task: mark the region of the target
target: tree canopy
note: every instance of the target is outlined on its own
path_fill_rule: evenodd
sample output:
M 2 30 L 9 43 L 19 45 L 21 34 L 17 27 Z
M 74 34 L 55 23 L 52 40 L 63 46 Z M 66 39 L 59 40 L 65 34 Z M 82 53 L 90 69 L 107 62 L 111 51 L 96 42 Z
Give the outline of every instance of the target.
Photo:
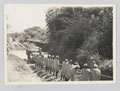
M 47 51 L 51 54 L 59 54 L 63 60 L 65 58 L 72 59 L 73 59 L 77 61 L 83 61 L 81 60 L 86 58 L 85 57 L 96 55 L 96 54 L 100 56 L 101 58 L 112 59 L 112 33 L 113 27 L 112 29 L 113 19 L 113 12 L 112 14 L 113 8 L 111 7 L 98 7 L 100 8 L 94 7 L 90 8 L 74 7 L 63 7 L 61 8 L 50 8 L 47 13 L 46 16 L 47 17 L 46 20 L 48 28 L 49 38 L 49 42 L 47 46 Z

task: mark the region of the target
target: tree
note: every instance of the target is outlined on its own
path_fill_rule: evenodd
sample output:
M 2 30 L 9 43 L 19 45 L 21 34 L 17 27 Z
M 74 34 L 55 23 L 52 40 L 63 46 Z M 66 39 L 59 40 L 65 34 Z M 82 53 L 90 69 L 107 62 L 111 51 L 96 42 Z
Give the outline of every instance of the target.
M 49 42 L 47 47 L 48 47 L 47 51 L 51 54 L 58 54 L 63 58 L 61 59 L 67 58 L 80 61 L 82 62 L 79 63 L 83 64 L 84 62 L 81 61 L 82 59 L 86 60 L 87 55 L 92 56 L 97 54 L 101 57 L 107 58 L 111 58 L 112 59 L 112 18 L 112 8 L 110 7 L 98 7 L 100 8 L 95 7 L 91 8 L 74 7 L 63 7 L 61 8 L 55 8 L 49 9 L 46 16 L 47 16 L 46 22 L 47 22 L 49 37 Z M 82 50 L 85 57 L 81 56 L 81 50 Z

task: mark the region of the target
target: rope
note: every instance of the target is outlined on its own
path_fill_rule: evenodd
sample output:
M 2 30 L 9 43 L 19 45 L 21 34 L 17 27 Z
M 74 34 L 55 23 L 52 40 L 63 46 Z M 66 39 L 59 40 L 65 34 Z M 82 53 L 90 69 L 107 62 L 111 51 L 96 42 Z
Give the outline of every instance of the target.
M 101 76 L 113 79 L 113 77 L 101 74 Z

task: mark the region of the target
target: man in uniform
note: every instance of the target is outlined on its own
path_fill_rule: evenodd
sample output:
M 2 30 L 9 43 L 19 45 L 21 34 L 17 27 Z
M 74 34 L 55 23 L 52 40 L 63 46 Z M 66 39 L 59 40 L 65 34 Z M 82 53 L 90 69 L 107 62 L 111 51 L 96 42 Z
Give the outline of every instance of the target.
M 86 81 L 90 80 L 90 69 L 88 67 L 87 63 L 83 65 L 84 67 L 81 72 L 81 79 L 82 81 Z
M 46 59 L 46 72 L 48 72 L 48 67 L 49 55 L 48 56 Z
M 68 59 L 65 59 L 65 81 L 69 81 L 69 69 L 68 71 L 69 67 L 69 63 Z
M 31 53 L 32 52 L 28 49 L 26 49 L 27 61 L 29 63 L 31 59 L 30 57 Z
M 43 60 L 44 56 L 42 55 L 41 54 L 40 63 L 40 67 L 42 71 L 44 67 L 44 61 Z
M 49 60 L 49 71 L 50 75 L 51 73 L 52 69 L 51 71 L 52 67 L 52 57 L 53 56 L 49 55 L 50 59 Z
M 38 54 L 36 54 L 36 62 L 37 68 L 40 68 L 40 58 Z
M 65 80 L 65 69 L 64 71 L 65 67 L 65 61 L 62 62 L 61 75 L 61 80 Z
M 48 72 L 49 68 L 49 57 L 50 59 L 49 54 L 46 60 L 46 72 Z
M 59 56 L 57 54 L 55 61 L 55 71 L 56 79 L 58 77 L 59 69 Z
M 78 74 L 78 69 L 79 71 L 80 67 L 78 63 L 79 62 L 75 62 L 71 69 L 71 81 L 75 81 L 77 79 L 75 79 Z
M 33 60 L 35 63 L 35 68 L 38 68 L 38 60 L 39 62 L 38 55 L 35 53 L 33 53 L 33 57 L 34 55 Z
M 7 56 L 9 53 L 9 48 L 7 48 Z M 26 49 L 26 51 L 27 51 L 27 50 Z
M 54 58 L 53 61 L 53 75 L 55 76 L 56 64 L 56 58 Z M 54 55 L 54 57 L 55 57 L 55 56 Z
M 51 64 L 51 55 L 49 54 L 48 66 L 48 72 L 50 72 Z
M 42 60 L 43 58 L 44 67 L 45 72 L 46 70 L 46 64 L 47 58 L 43 57 Z
M 72 64 L 72 60 L 69 60 L 66 64 L 66 70 L 65 75 L 66 73 L 65 77 L 67 80 L 71 80 L 71 72 Z
M 54 55 L 52 55 L 52 61 L 51 59 L 52 63 L 51 61 L 52 67 L 52 73 L 54 76 Z
M 94 67 L 91 69 L 90 80 L 95 81 L 102 79 L 101 78 L 101 73 L 100 69 L 99 69 L 97 64 L 94 64 Z
M 50 55 L 48 55 L 47 66 L 47 72 L 49 72 L 49 65 L 50 59 Z
M 41 48 L 39 47 L 38 51 L 40 55 L 42 55 L 41 52 Z
M 70 58 L 68 66 L 68 77 L 70 81 L 71 79 L 71 74 L 72 64 L 72 60 Z

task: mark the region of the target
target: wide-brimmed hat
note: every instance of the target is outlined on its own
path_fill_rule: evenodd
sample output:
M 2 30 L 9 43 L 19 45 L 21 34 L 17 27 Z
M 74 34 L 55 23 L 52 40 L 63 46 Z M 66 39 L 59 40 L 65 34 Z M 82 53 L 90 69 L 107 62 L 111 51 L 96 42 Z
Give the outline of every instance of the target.
M 95 64 L 96 64 L 96 61 L 93 60 L 92 63 Z
M 75 62 L 74 65 L 79 65 L 79 63 L 77 62 Z
M 95 58 L 91 56 L 92 57 L 88 57 L 89 60 L 95 60 Z
M 72 60 L 70 58 L 69 62 L 72 63 Z
M 65 62 L 68 62 L 68 59 L 65 59 Z
M 98 65 L 96 64 L 95 63 L 93 67 L 95 68 L 98 68 Z
M 52 58 L 54 58 L 54 55 L 52 55 Z
M 59 58 L 59 55 L 56 55 L 56 58 Z
M 51 58 L 51 55 L 49 53 L 48 57 Z
M 80 66 L 78 65 L 74 65 L 75 70 L 76 69 L 80 69 Z
M 86 63 L 82 66 L 87 67 L 88 67 L 88 64 Z

